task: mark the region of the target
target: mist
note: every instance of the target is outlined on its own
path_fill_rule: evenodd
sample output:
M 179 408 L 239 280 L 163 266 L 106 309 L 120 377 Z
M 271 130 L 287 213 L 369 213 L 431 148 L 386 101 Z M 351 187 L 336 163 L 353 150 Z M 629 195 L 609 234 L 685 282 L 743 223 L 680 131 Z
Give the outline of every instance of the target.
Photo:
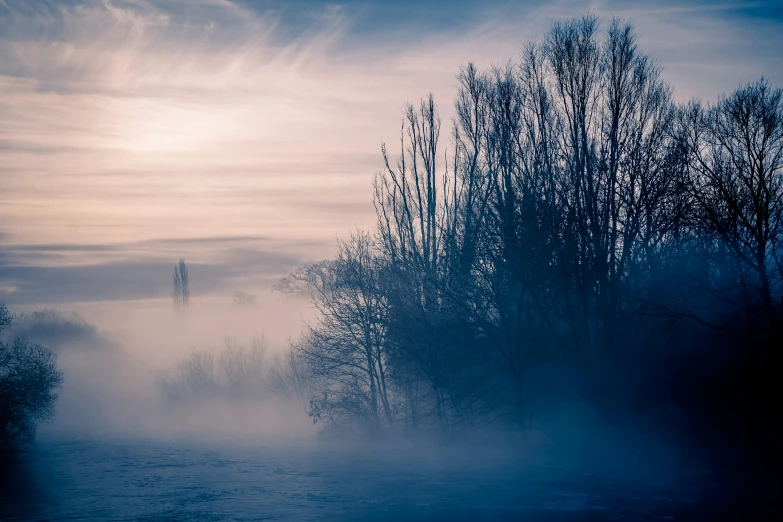
M 719 504 L 713 475 L 683 457 L 683 448 L 643 426 L 607 423 L 590 404 L 567 393 L 560 399 L 551 396 L 539 404 L 543 428 L 517 432 L 491 425 L 477 426 L 444 435 L 435 429 L 368 435 L 360 425 L 326 426 L 312 423 L 309 402 L 294 389 L 275 387 L 269 370 L 292 353 L 292 332 L 316 318 L 306 296 L 289 296 L 270 290 L 253 293 L 255 303 L 237 302 L 235 296 L 212 297 L 196 296 L 184 311 L 163 300 L 93 303 L 19 314 L 14 333 L 36 342 L 48 342 L 65 377 L 54 419 L 39 426 L 36 443 L 22 460 L 9 468 L 13 482 L 3 482 L 5 516 L 26 520 L 52 516 L 47 502 L 58 506 L 56 514 L 75 509 L 66 497 L 96 499 L 95 517 L 112 516 L 119 511 L 155 519 L 168 511 L 185 519 L 198 519 L 205 513 L 228 519 L 255 519 L 258 513 L 288 519 L 300 494 L 321 520 L 393 520 L 400 516 L 415 520 L 506 520 L 527 512 L 539 520 L 591 519 L 588 515 L 618 508 L 611 494 L 590 494 L 597 488 L 634 496 L 622 509 L 682 517 Z M 214 355 L 216 364 L 228 345 L 246 349 L 262 334 L 265 347 L 262 385 L 257 390 L 222 393 L 209 388 L 187 391 L 191 396 L 169 397 L 161 378 L 175 379 L 178 366 L 197 353 Z M 126 488 L 130 480 L 136 489 L 146 484 L 154 489 L 139 497 L 121 495 L 113 505 L 98 500 Z M 169 490 L 189 484 L 182 508 L 168 508 Z M 656 495 L 682 494 L 685 501 L 661 503 L 647 498 L 651 491 Z M 247 500 L 213 496 L 215 488 L 229 488 Z M 258 484 L 275 484 L 275 488 L 256 496 Z M 567 378 L 561 375 L 541 375 L 541 380 Z M 159 470 L 150 479 L 148 464 Z M 668 420 L 675 425 L 683 420 L 674 416 Z M 683 476 L 683 459 L 689 471 Z
M 267 363 L 286 348 L 287 335 L 307 310 L 298 303 L 284 300 L 268 292 L 268 297 L 251 308 L 237 306 L 230 297 L 195 301 L 185 314 L 173 308 L 169 300 L 91 304 L 71 309 L 87 325 L 103 325 L 72 336 L 61 344 L 52 347 L 58 355 L 58 364 L 63 371 L 66 384 L 60 397 L 57 417 L 40 430 L 40 436 L 92 434 L 98 436 L 151 437 L 160 436 L 251 437 L 267 440 L 299 435 L 305 438 L 313 434 L 305 411 L 270 393 L 268 397 L 247 402 L 213 398 L 187 405 L 167 404 L 159 379 L 195 351 L 220 353 L 227 337 L 246 344 L 255 335 L 265 335 L 269 346 Z M 30 340 L 43 343 L 50 334 L 39 321 L 37 331 L 22 332 Z M 74 321 L 67 314 L 61 314 L 63 322 Z
M 6 517 L 32 520 L 52 515 L 46 503 L 58 504 L 57 514 L 75 508 L 63 495 L 97 500 L 95 516 L 113 516 L 120 509 L 135 516 L 156 518 L 169 511 L 184 519 L 199 519 L 201 511 L 229 519 L 254 519 L 258 512 L 287 519 L 295 508 L 289 495 L 301 491 L 320 519 L 395 519 L 401 515 L 417 520 L 473 520 L 482 515 L 494 521 L 530 512 L 539 520 L 569 519 L 612 509 L 605 499 L 585 493 L 584 487 L 615 488 L 621 481 L 635 495 L 655 490 L 664 496 L 673 488 L 704 496 L 702 475 L 680 476 L 677 448 L 656 436 L 604 423 L 587 401 L 550 399 L 544 421 L 548 431 L 529 430 L 521 434 L 494 426 L 478 426 L 445 436 L 434 430 L 367 435 L 359 426 L 343 425 L 325 430 L 308 416 L 309 404 L 292 390 L 272 387 L 269 369 L 291 352 L 291 333 L 315 318 L 307 296 L 288 296 L 272 290 L 255 292 L 255 303 L 237 302 L 234 295 L 217 297 L 194 296 L 185 310 L 174 306 L 170 300 L 87 303 L 66 308 L 18 313 L 13 333 L 35 342 L 48 342 L 65 377 L 53 420 L 39 425 L 36 442 L 24 459 L 9 468 L 13 482 L 3 482 Z M 213 353 L 216 363 L 228 344 L 247 349 L 263 334 L 265 345 L 262 387 L 228 394 L 206 388 L 172 399 L 160 379 L 166 374 L 173 380 L 178 365 L 196 353 Z M 122 494 L 118 504 L 103 504 L 103 495 L 116 495 L 130 480 L 136 489 L 147 483 L 151 488 L 142 504 Z M 683 506 L 659 508 L 641 496 L 627 508 L 659 513 L 688 512 Z M 168 490 L 191 483 L 182 509 L 167 508 Z M 243 504 L 207 493 L 216 487 L 242 492 Z M 260 483 L 277 485 L 258 497 L 251 493 Z M 157 470 L 151 477 L 145 467 L 154 463 Z M 490 503 L 476 509 L 475 501 Z

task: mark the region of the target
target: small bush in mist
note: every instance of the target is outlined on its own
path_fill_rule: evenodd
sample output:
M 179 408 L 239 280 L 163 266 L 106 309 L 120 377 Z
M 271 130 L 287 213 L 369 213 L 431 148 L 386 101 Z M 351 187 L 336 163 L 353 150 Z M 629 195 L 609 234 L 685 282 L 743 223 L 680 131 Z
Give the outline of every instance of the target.
M 233 303 L 238 306 L 251 307 L 257 304 L 256 296 L 254 294 L 242 291 L 235 291 L 233 295 Z
M 57 392 L 62 383 L 62 374 L 56 366 L 56 356 L 49 350 L 22 337 L 18 337 L 12 341 L 0 341 L 0 458 L 12 457 L 34 438 L 38 422 L 49 419 L 54 413 L 54 407 L 58 396 Z M 0 334 L 12 325 L 11 317 L 4 305 L 0 304 Z
M 223 397 L 254 399 L 262 396 L 265 389 L 264 368 L 264 360 L 268 344 L 263 336 L 255 336 L 248 346 L 241 345 L 231 338 L 226 338 L 224 348 L 218 352 L 208 350 L 194 351 L 186 358 L 180 361 L 174 370 L 162 374 L 158 379 L 158 383 L 164 396 L 169 400 L 176 401 Z
M 13 325 L 13 318 L 11 314 L 8 310 L 4 303 L 0 303 L 0 332 L 6 331 L 8 329 Z
M 300 405 L 306 409 L 310 398 L 310 375 L 306 362 L 293 351 L 289 351 L 284 354 L 276 354 L 269 367 L 267 377 L 267 386 L 270 391 L 279 396 L 295 399 Z
M 17 314 L 14 319 L 14 325 L 12 331 L 14 336 L 23 337 L 33 342 L 40 343 L 55 350 L 69 343 L 75 342 L 90 343 L 95 342 L 98 334 L 96 328 L 84 320 L 80 315 L 73 313 L 67 315 L 57 310 L 45 309 L 26 313 Z

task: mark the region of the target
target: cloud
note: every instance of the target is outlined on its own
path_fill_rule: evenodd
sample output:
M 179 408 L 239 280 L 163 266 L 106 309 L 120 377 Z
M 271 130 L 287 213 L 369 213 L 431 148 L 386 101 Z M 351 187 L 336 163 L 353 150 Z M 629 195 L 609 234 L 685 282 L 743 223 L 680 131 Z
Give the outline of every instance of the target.
M 267 287 L 303 263 L 314 260 L 305 253 L 314 246 L 310 243 L 283 245 L 267 238 L 250 236 L 229 238 L 216 237 L 171 239 L 109 245 L 51 244 L 43 245 L 13 245 L 5 248 L 0 257 L 0 300 L 12 306 L 21 305 L 167 298 L 171 292 L 173 265 L 181 258 L 188 260 L 192 294 L 198 296 L 229 292 L 237 288 Z
M 767 3 L 749 7 L 703 3 L 675 4 L 602 2 L 490 3 L 384 2 L 257 1 L 91 0 L 68 2 L 0 1 L 0 157 L 0 219 L 5 235 L 0 237 L 6 260 L 13 258 L 14 279 L 2 283 L 17 296 L 29 291 L 41 300 L 46 294 L 38 283 L 23 278 L 88 278 L 82 259 L 95 258 L 102 281 L 125 269 L 137 274 L 137 280 L 169 263 L 176 248 L 166 241 L 172 237 L 199 242 L 202 238 L 264 236 L 290 261 L 330 256 L 334 237 L 374 223 L 371 176 L 381 168 L 380 141 L 397 142 L 403 106 L 432 90 L 448 127 L 458 68 L 472 60 L 482 67 L 516 57 L 524 40 L 539 38 L 551 21 L 590 10 L 604 17 L 618 15 L 636 21 L 641 49 L 660 59 L 681 100 L 694 95 L 709 97 L 764 74 L 781 84 L 781 18 Z M 180 249 L 198 265 L 216 267 L 226 261 L 227 250 L 204 243 Z M 62 282 L 57 299 L 96 297 L 99 293 L 87 280 L 83 286 Z M 123 286 L 132 295 L 152 293 Z M 108 293 L 118 299 L 120 289 Z

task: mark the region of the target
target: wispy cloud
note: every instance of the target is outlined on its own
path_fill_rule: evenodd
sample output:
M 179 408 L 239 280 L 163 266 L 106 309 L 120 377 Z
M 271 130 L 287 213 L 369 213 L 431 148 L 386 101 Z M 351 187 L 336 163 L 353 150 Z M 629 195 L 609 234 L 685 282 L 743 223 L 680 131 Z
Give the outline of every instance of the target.
M 237 288 L 259 290 L 268 287 L 285 275 L 291 268 L 306 261 L 312 248 L 325 246 L 313 242 L 293 243 L 289 241 L 283 242 L 272 238 L 248 236 L 244 237 L 210 237 L 183 239 L 162 239 L 121 244 L 25 244 L 7 245 L 0 254 L 0 298 L 13 306 L 40 303 L 62 303 L 169 298 L 174 260 L 188 256 L 194 297 L 217 293 L 224 295 Z

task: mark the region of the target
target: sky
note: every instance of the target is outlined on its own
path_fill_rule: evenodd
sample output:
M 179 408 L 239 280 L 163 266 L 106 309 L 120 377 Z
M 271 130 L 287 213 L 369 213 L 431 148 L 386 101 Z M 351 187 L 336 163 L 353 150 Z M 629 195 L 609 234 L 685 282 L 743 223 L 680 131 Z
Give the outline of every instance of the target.
M 61 306 L 169 298 L 174 263 L 182 257 L 189 263 L 194 297 L 229 295 L 235 290 L 261 291 L 301 264 L 332 256 L 336 238 L 373 225 L 372 178 L 382 168 L 380 145 L 397 142 L 405 104 L 432 92 L 448 127 L 459 68 L 471 61 L 482 67 L 516 58 L 524 42 L 541 37 L 552 22 L 592 11 L 606 22 L 614 15 L 632 21 L 637 28 L 640 49 L 660 61 L 679 101 L 697 97 L 707 100 L 763 75 L 775 86 L 783 85 L 783 6 L 780 2 L 624 2 L 398 1 L 104 0 L 64 1 L 0 0 L 0 300 L 12 306 Z

